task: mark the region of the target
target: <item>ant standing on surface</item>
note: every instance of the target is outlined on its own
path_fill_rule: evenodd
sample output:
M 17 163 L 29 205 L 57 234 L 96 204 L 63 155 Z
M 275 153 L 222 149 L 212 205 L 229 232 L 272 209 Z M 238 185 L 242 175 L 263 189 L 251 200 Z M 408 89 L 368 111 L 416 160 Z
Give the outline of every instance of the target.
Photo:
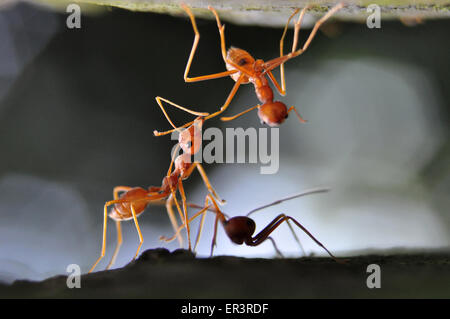
M 255 60 L 247 51 L 232 47 L 227 52 L 225 44 L 225 26 L 221 24 L 219 17 L 215 9 L 209 6 L 209 10 L 213 13 L 216 19 L 220 35 L 221 49 L 222 56 L 226 66 L 227 71 L 192 78 L 188 77 L 193 58 L 200 39 L 200 34 L 198 31 L 194 16 L 189 8 L 184 3 L 182 6 L 190 18 L 195 35 L 194 41 L 184 74 L 184 78 L 185 82 L 195 82 L 225 77 L 229 76 L 236 82 L 224 104 L 219 111 L 206 116 L 204 120 L 217 116 L 226 110 L 231 102 L 241 84 L 253 83 L 257 97 L 262 104 L 259 104 L 231 117 L 222 117 L 221 120 L 226 121 L 230 121 L 251 111 L 257 108 L 259 117 L 262 123 L 266 123 L 270 126 L 277 126 L 284 122 L 290 112 L 294 111 L 301 122 L 305 122 L 293 105 L 288 109 L 286 105 L 279 101 L 274 101 L 273 91 L 269 84 L 267 77 L 271 80 L 280 95 L 286 95 L 286 89 L 284 71 L 284 63 L 291 59 L 300 55 L 306 51 L 321 25 L 336 12 L 345 6 L 343 3 L 339 3 L 320 19 L 315 24 L 308 38 L 302 48 L 297 50 L 298 36 L 300 28 L 304 15 L 309 7 L 303 8 L 295 25 L 293 45 L 290 54 L 283 55 L 284 40 L 290 21 L 299 12 L 299 8 L 290 16 L 286 25 L 280 41 L 280 57 L 265 62 L 260 59 Z M 170 123 L 175 127 L 168 117 L 160 100 L 163 100 L 171 105 L 185 110 L 189 112 L 193 112 L 165 99 L 158 97 L 157 101 Z M 280 65 L 281 86 L 277 81 L 271 71 Z M 154 135 L 159 136 L 169 134 L 178 128 L 163 132 L 154 131 Z M 189 127 L 193 122 L 189 122 L 180 127 Z
M 253 236 L 256 229 L 256 222 L 247 216 L 261 210 L 281 203 L 285 201 L 312 194 L 318 193 L 329 192 L 328 188 L 318 188 L 302 192 L 259 207 L 252 210 L 245 216 L 239 216 L 228 218 L 219 208 L 213 197 L 209 193 L 206 197 L 204 207 L 195 204 L 187 203 L 190 207 L 202 209 L 189 219 L 187 224 L 191 223 L 198 216 L 202 215 L 197 236 L 195 248 L 199 240 L 203 226 L 205 216 L 207 211 L 213 211 L 216 215 L 214 226 L 214 232 L 211 247 L 211 251 L 210 256 L 212 256 L 216 242 L 218 222 L 220 221 L 227 235 L 232 242 L 239 245 L 244 244 L 248 246 L 257 246 L 261 244 L 267 239 L 271 241 L 278 255 L 283 256 L 270 234 L 285 221 L 287 223 L 295 239 L 302 249 L 300 242 L 294 231 L 290 222 L 291 221 L 306 233 L 314 242 L 325 250 L 336 262 L 343 263 L 345 260 L 338 259 L 301 224 L 293 217 L 281 214 L 276 217 L 262 230 L 257 234 Z M 167 238 L 163 236 L 159 239 L 169 242 L 175 239 L 178 234 L 186 224 L 182 224 L 173 237 Z

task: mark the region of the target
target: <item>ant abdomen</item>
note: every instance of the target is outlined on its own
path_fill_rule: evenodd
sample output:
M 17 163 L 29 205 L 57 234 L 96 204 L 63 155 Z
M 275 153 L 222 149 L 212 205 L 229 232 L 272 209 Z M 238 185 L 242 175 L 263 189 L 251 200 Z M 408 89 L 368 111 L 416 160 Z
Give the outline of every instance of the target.
M 255 222 L 251 219 L 247 217 L 243 216 L 239 216 L 231 218 L 223 223 L 224 229 L 231 241 L 237 244 L 243 244 L 247 240 L 251 238 L 256 228 Z
M 261 121 L 267 124 L 272 127 L 282 124 L 288 115 L 288 110 L 285 104 L 276 100 L 275 102 L 266 103 L 260 106 L 258 110 L 258 115 Z
M 135 187 L 121 194 L 119 198 L 121 200 L 127 200 L 127 202 L 117 203 L 114 205 L 114 209 L 110 212 L 110 217 L 116 220 L 126 220 L 132 218 L 131 206 L 130 202 L 133 201 L 133 205 L 136 213 L 138 215 L 144 211 L 148 204 L 148 202 L 144 201 L 135 201 L 144 197 L 148 194 L 147 190 L 140 187 Z

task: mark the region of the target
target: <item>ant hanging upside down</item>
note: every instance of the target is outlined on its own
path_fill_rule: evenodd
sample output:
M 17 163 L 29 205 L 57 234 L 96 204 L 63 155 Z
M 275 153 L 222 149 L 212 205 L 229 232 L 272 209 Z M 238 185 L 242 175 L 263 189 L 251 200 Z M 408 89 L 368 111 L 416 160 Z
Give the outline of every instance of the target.
M 197 28 L 195 18 L 190 9 L 182 3 L 182 7 L 190 17 L 191 22 L 195 35 L 194 42 L 187 63 L 184 74 L 184 78 L 185 82 L 195 82 L 220 78 L 229 76 L 236 82 L 220 110 L 205 117 L 205 120 L 217 116 L 226 110 L 231 102 L 241 84 L 253 83 L 257 97 L 261 103 L 246 110 L 234 116 L 220 118 L 224 121 L 229 121 L 237 118 L 257 108 L 260 121 L 271 126 L 277 126 L 284 122 L 290 112 L 294 111 L 301 122 L 305 122 L 293 105 L 289 108 L 283 103 L 279 101 L 274 101 L 274 97 L 272 89 L 269 85 L 268 76 L 281 96 L 286 94 L 286 88 L 284 70 L 284 63 L 291 59 L 300 55 L 306 51 L 321 25 L 330 17 L 344 6 L 344 3 L 339 3 L 331 9 L 320 19 L 315 24 L 308 38 L 302 48 L 297 50 L 298 40 L 298 36 L 301 24 L 308 7 L 303 8 L 295 25 L 293 45 L 290 53 L 285 55 L 283 51 L 284 43 L 284 39 L 291 19 L 299 12 L 299 8 L 289 17 L 280 41 L 280 57 L 264 62 L 263 60 L 254 58 L 245 50 L 232 47 L 227 51 L 225 44 L 225 26 L 221 24 L 218 14 L 214 8 L 208 7 L 215 16 L 219 30 L 222 56 L 226 66 L 227 71 L 192 78 L 188 77 L 193 58 L 200 39 L 200 34 Z M 168 120 L 175 129 L 163 132 L 154 131 L 154 135 L 159 136 L 169 134 L 180 128 L 190 126 L 192 122 L 187 123 L 177 129 L 168 117 L 161 102 L 163 100 L 171 105 L 189 112 L 194 112 L 168 100 L 158 97 L 156 99 L 163 112 Z M 277 81 L 271 71 L 280 66 L 281 86 Z
M 245 216 L 239 216 L 228 218 L 219 208 L 213 197 L 209 193 L 206 197 L 204 207 L 194 204 L 188 203 L 188 207 L 196 208 L 201 210 L 191 217 L 188 221 L 190 224 L 196 217 L 202 216 L 197 235 L 196 243 L 193 250 L 195 250 L 203 229 L 204 219 L 208 210 L 216 214 L 214 225 L 214 232 L 211 247 L 211 251 L 210 256 L 212 256 L 216 245 L 217 229 L 219 221 L 220 221 L 227 235 L 232 242 L 239 245 L 244 244 L 248 246 L 258 246 L 267 240 L 271 241 L 278 255 L 283 256 L 272 237 L 270 237 L 271 233 L 285 221 L 288 225 L 295 239 L 302 249 L 300 242 L 290 222 L 292 222 L 306 233 L 314 242 L 325 250 L 336 262 L 342 263 L 346 261 L 337 258 L 320 242 L 301 224 L 293 217 L 281 214 L 276 217 L 262 230 L 258 234 L 253 235 L 256 229 L 256 222 L 247 216 L 261 210 L 281 203 L 285 201 L 312 194 L 326 192 L 330 190 L 326 188 L 319 188 L 302 192 L 298 194 L 281 199 L 266 205 L 264 205 L 252 210 Z M 160 237 L 161 240 L 168 242 L 172 241 L 177 237 L 179 233 L 187 224 L 182 224 L 173 237 L 168 238 L 164 236 Z

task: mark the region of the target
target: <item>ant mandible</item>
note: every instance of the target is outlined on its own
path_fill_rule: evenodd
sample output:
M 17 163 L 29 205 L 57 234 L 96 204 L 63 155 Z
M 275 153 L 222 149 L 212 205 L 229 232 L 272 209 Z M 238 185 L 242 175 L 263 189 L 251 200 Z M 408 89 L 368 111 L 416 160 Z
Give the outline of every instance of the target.
M 262 123 L 266 123 L 270 126 L 277 126 L 284 122 L 290 112 L 294 111 L 301 122 L 305 122 L 293 105 L 288 109 L 286 105 L 279 101 L 274 101 L 273 91 L 266 76 L 271 80 L 280 95 L 284 96 L 286 93 L 286 88 L 284 70 L 284 63 L 291 59 L 300 55 L 306 51 L 321 25 L 336 12 L 345 6 L 343 3 L 339 3 L 331 9 L 320 19 L 315 24 L 308 38 L 302 48 L 297 50 L 298 36 L 302 21 L 308 7 L 303 8 L 295 25 L 293 45 L 290 53 L 285 55 L 283 51 L 284 45 L 284 40 L 289 24 L 292 19 L 299 11 L 297 8 L 289 18 L 284 29 L 280 42 L 280 57 L 264 62 L 263 60 L 253 58 L 247 51 L 233 47 L 227 50 L 225 44 L 225 25 L 221 24 L 219 17 L 215 9 L 210 6 L 208 8 L 215 16 L 220 35 L 221 49 L 222 56 L 226 66 L 227 71 L 192 78 L 188 77 L 190 69 L 200 38 L 200 34 L 197 28 L 195 18 L 189 7 L 184 4 L 181 5 L 190 18 L 195 35 L 193 45 L 187 63 L 184 74 L 184 78 L 185 82 L 195 82 L 220 78 L 229 76 L 236 82 L 220 110 L 205 117 L 207 119 L 217 116 L 226 110 L 231 102 L 241 84 L 253 83 L 257 97 L 261 103 L 242 112 L 234 116 L 220 118 L 224 121 L 230 121 L 239 117 L 255 109 L 258 109 L 258 115 Z M 167 100 L 158 97 L 157 100 L 167 119 L 168 117 L 159 98 L 174 106 L 183 109 L 189 112 L 193 112 Z M 281 86 L 277 81 L 271 71 L 280 65 Z M 179 128 L 176 128 L 163 132 L 154 131 L 154 135 L 159 136 L 169 134 Z M 192 124 L 191 121 L 180 127 L 186 127 Z M 173 123 L 168 119 L 171 124 Z
M 267 239 L 271 241 L 278 255 L 283 256 L 281 252 L 278 248 L 274 240 L 270 235 L 274 230 L 284 222 L 288 225 L 295 239 L 302 249 L 300 242 L 290 222 L 291 221 L 308 235 L 315 243 L 321 247 L 337 262 L 341 263 L 345 261 L 336 257 L 319 241 L 301 224 L 293 217 L 281 214 L 276 217 L 262 230 L 257 234 L 253 236 L 256 229 L 256 222 L 247 216 L 261 210 L 281 203 L 285 201 L 312 194 L 319 193 L 328 192 L 329 188 L 317 188 L 302 192 L 298 194 L 284 198 L 251 210 L 246 216 L 238 216 L 230 218 L 221 211 L 213 197 L 209 193 L 206 197 L 204 207 L 194 204 L 188 203 L 188 206 L 201 210 L 191 217 L 188 222 L 189 223 L 202 214 L 196 241 L 195 249 L 200 237 L 203 226 L 205 216 L 207 211 L 213 211 L 216 215 L 214 226 L 214 232 L 211 247 L 211 251 L 210 256 L 212 256 L 216 242 L 218 223 L 220 221 L 227 235 L 232 242 L 239 245 L 244 244 L 251 246 L 257 246 L 261 244 Z M 182 224 L 173 237 L 167 238 L 163 236 L 159 239 L 169 242 L 175 239 L 178 234 L 186 225 Z
M 195 168 L 198 170 L 212 198 L 217 199 L 221 204 L 225 203 L 219 197 L 213 188 L 201 164 L 196 162 L 191 163 L 191 156 L 199 151 L 201 144 L 201 130 L 203 123 L 203 119 L 199 116 L 189 128 L 180 132 L 178 144 L 174 152 L 175 155 L 179 147 L 183 150 L 182 154 L 172 158 L 167 175 L 164 178 L 160 187 L 151 186 L 147 189 L 139 187 L 118 186 L 113 189 L 114 200 L 106 202 L 104 206 L 104 220 L 101 255 L 88 272 L 92 272 L 105 254 L 106 243 L 107 221 L 108 216 L 115 221 L 117 232 L 117 244 L 112 258 L 106 269 L 109 269 L 114 263 L 122 243 L 122 239 L 121 222 L 133 219 L 137 230 L 140 242 L 133 260 L 137 257 L 143 242 L 143 238 L 137 218 L 146 208 L 149 204 L 158 202 L 162 200 L 166 200 L 166 206 L 169 217 L 175 232 L 179 229 L 173 209 L 174 202 L 184 226 L 186 227 L 189 247 L 191 251 L 190 231 L 187 213 L 187 204 L 186 197 L 182 181 L 190 177 Z M 183 204 L 183 212 L 182 212 L 175 193 L 177 188 L 181 196 Z M 180 246 L 184 246 L 181 237 L 177 234 Z M 108 214 L 108 207 L 114 205 L 113 210 Z M 173 165 L 176 168 L 172 171 Z

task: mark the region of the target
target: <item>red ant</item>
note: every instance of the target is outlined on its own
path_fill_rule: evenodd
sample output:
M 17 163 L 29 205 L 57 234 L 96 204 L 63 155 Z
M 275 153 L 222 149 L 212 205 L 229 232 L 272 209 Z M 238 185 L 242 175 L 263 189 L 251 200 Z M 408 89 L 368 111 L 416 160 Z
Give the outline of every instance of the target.
M 318 193 L 329 192 L 328 188 L 318 188 L 302 192 L 298 194 L 284 198 L 262 206 L 252 210 L 245 216 L 239 216 L 228 218 L 219 208 L 213 197 L 209 193 L 206 197 L 204 207 L 194 204 L 188 203 L 188 206 L 201 210 L 194 215 L 188 220 L 188 224 L 192 222 L 198 216 L 202 215 L 196 240 L 195 249 L 202 231 L 205 215 L 208 210 L 214 212 L 216 215 L 214 226 L 214 233 L 211 246 L 211 251 L 210 256 L 212 256 L 216 242 L 218 222 L 220 221 L 227 235 L 233 243 L 240 245 L 245 244 L 248 246 L 258 246 L 268 239 L 271 241 L 278 255 L 283 256 L 270 234 L 285 221 L 287 223 L 295 239 L 302 249 L 300 242 L 290 222 L 291 221 L 305 232 L 315 243 L 321 247 L 337 262 L 341 263 L 344 261 L 337 258 L 300 223 L 292 217 L 284 214 L 281 214 L 276 217 L 262 230 L 257 234 L 253 236 L 256 228 L 256 222 L 247 216 L 261 210 L 281 203 L 285 201 L 312 194 Z M 185 224 L 182 224 L 173 237 L 169 238 L 163 236 L 159 239 L 169 242 L 175 239 Z
M 270 126 L 277 126 L 284 122 L 290 112 L 293 110 L 296 114 L 301 122 L 305 122 L 293 105 L 288 109 L 284 103 L 274 100 L 273 92 L 266 77 L 267 75 L 276 88 L 280 95 L 285 96 L 286 90 L 284 71 L 284 63 L 291 59 L 300 55 L 306 51 L 320 26 L 337 11 L 344 7 L 344 3 L 339 3 L 320 19 L 315 24 L 308 38 L 302 48 L 297 51 L 298 35 L 303 18 L 308 7 L 303 8 L 295 25 L 293 46 L 291 52 L 285 56 L 283 52 L 284 40 L 290 21 L 299 12 L 299 8 L 289 17 L 280 41 L 280 57 L 265 62 L 260 59 L 254 59 L 247 51 L 232 47 L 226 51 L 224 30 L 225 26 L 221 24 L 219 17 L 215 9 L 210 6 L 208 8 L 214 15 L 216 19 L 221 41 L 221 53 L 226 66 L 227 71 L 192 78 L 188 77 L 191 65 L 200 37 L 194 16 L 189 8 L 184 3 L 182 6 L 190 18 L 195 35 L 194 42 L 187 63 L 184 74 L 184 78 L 185 82 L 196 82 L 200 81 L 220 78 L 229 76 L 236 82 L 224 104 L 220 110 L 205 117 L 207 119 L 217 116 L 226 110 L 241 84 L 245 84 L 252 83 L 255 88 L 255 92 L 262 105 L 259 104 L 231 117 L 222 117 L 221 120 L 225 121 L 229 121 L 241 116 L 257 108 L 259 117 L 262 123 L 266 123 Z M 272 70 L 280 65 L 281 86 L 274 77 Z M 154 131 L 154 135 L 159 136 L 172 133 L 178 128 L 173 129 L 165 132 Z M 174 126 L 168 117 L 161 103 L 157 98 L 159 104 L 170 123 Z M 174 106 L 192 112 L 167 100 L 163 100 Z M 182 126 L 180 128 L 189 126 L 193 122 L 189 122 Z
M 181 132 L 179 136 L 179 142 L 174 152 L 175 154 L 180 146 L 184 153 L 172 159 L 167 175 L 164 178 L 160 187 L 153 186 L 148 188 L 120 186 L 114 188 L 113 192 L 114 196 L 114 200 L 106 202 L 104 206 L 104 218 L 103 237 L 101 254 L 89 272 L 93 271 L 98 263 L 105 255 L 107 220 L 108 216 L 116 222 L 117 234 L 117 244 L 112 258 L 106 269 L 109 269 L 115 261 L 122 242 L 121 222 L 133 219 L 137 230 L 140 242 L 133 260 L 137 257 L 143 242 L 142 234 L 137 219 L 138 216 L 143 213 L 148 205 L 162 200 L 166 200 L 166 208 L 173 227 L 175 231 L 179 228 L 176 219 L 173 209 L 173 203 L 175 203 L 182 222 L 186 225 L 189 248 L 191 250 L 190 232 L 189 223 L 184 222 L 188 219 L 186 198 L 182 181 L 188 178 L 196 168 L 198 170 L 212 198 L 215 197 L 220 203 L 224 203 L 219 197 L 213 189 L 205 172 L 201 164 L 191 162 L 191 155 L 195 154 L 200 148 L 201 144 L 201 130 L 204 120 L 200 117 L 195 120 L 193 125 Z M 175 194 L 177 188 L 181 196 L 183 204 L 183 214 Z M 113 210 L 108 214 L 107 207 L 114 205 Z M 183 244 L 180 236 L 177 236 L 181 246 Z M 175 168 L 172 173 L 173 164 Z

